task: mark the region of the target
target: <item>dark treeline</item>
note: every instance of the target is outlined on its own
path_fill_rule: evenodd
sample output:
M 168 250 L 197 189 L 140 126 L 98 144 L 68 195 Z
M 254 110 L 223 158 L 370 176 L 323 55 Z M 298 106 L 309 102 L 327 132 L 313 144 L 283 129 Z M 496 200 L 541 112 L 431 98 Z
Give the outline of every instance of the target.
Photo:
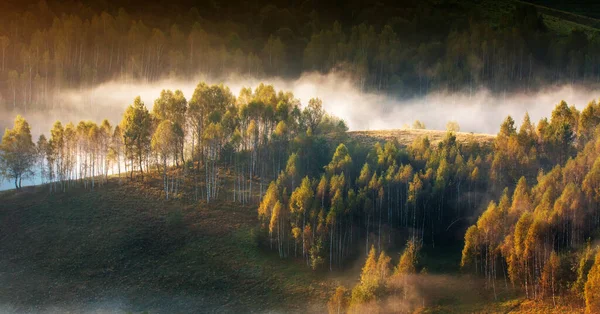
M 550 30 L 534 6 L 472 1 L 457 2 L 449 1 L 384 1 L 374 5 L 358 1 L 342 4 L 331 1 L 279 3 L 215 2 L 195 4 L 184 1 L 168 4 L 134 1 L 123 7 L 103 1 L 43 1 L 23 1 L 0 11 L 0 93 L 5 107 L 36 108 L 55 105 L 54 95 L 56 91 L 89 87 L 110 80 L 130 80 L 153 81 L 168 77 L 192 78 L 201 73 L 209 77 L 223 77 L 232 74 L 260 77 L 269 76 L 296 77 L 305 71 L 341 72 L 353 77 L 361 88 L 381 90 L 408 96 L 439 89 L 468 90 L 482 86 L 498 91 L 533 88 L 552 83 L 596 83 L 600 76 L 599 41 L 595 31 L 574 30 L 566 36 Z M 335 9 L 341 4 L 350 10 Z

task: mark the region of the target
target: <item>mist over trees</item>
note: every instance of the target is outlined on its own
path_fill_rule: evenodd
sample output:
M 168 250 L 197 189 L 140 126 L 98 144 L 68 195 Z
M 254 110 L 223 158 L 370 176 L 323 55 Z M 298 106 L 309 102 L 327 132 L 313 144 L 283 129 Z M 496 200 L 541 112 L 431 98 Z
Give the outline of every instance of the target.
M 265 301 L 299 291 L 321 292 L 334 287 L 326 306 L 330 313 L 413 312 L 430 301 L 421 292 L 441 284 L 450 286 L 452 295 L 462 293 L 458 286 L 469 281 L 488 302 L 542 303 L 547 309 L 565 306 L 600 314 L 600 104 L 594 99 L 581 109 L 564 101 L 556 102 L 550 116 L 533 122 L 529 114 L 504 119 L 496 136 L 462 133 L 457 121 L 448 121 L 444 131 L 431 130 L 419 119 L 400 132 L 349 132 L 345 121 L 325 111 L 322 98 L 299 100 L 293 93 L 262 83 L 232 91 L 228 85 L 199 82 L 191 94 L 165 88 L 152 103 L 135 97 L 115 121 L 57 121 L 35 140 L 27 116 L 61 108 L 60 94 L 65 91 L 84 91 L 107 82 L 152 84 L 164 79 L 220 81 L 230 77 L 294 79 L 308 72 L 335 73 L 362 91 L 406 97 L 422 96 L 435 91 L 470 93 L 484 87 L 495 96 L 534 90 L 557 84 L 599 85 L 600 81 L 600 22 L 592 18 L 520 1 L 382 0 L 374 4 L 355 0 L 344 3 L 337 1 L 171 1 L 133 0 L 121 6 L 108 1 L 0 0 L 0 111 L 16 114 L 12 127 L 5 129 L 0 144 L 0 177 L 16 189 L 1 193 L 11 199 L 2 214 L 9 233 L 4 242 L 20 255 L 7 265 L 30 258 L 20 248 L 43 232 L 30 232 L 36 227 L 60 236 L 49 241 L 35 241 L 34 270 L 53 271 L 44 281 L 65 276 L 65 269 L 74 271 L 68 283 L 81 286 L 75 279 L 136 277 L 120 284 L 127 289 L 141 277 L 130 274 L 132 263 L 150 258 L 166 271 L 149 282 L 157 295 L 174 287 L 175 294 L 206 286 L 210 293 L 199 298 L 259 285 Z M 57 229 L 110 216 L 110 211 L 88 216 L 71 215 L 81 202 L 96 202 L 103 188 L 118 192 L 119 209 L 160 201 L 160 213 L 117 216 L 112 220 L 126 218 L 120 232 L 89 251 L 47 250 L 46 243 L 57 245 L 74 241 Z M 296 280 L 283 263 L 294 263 L 299 275 L 342 279 L 337 283 L 319 281 L 321 291 L 314 288 L 314 281 L 297 291 Z M 207 279 L 200 274 L 222 260 L 203 257 L 210 253 L 233 259 Z M 58 208 L 76 193 L 87 194 L 56 216 L 36 216 Z M 188 283 L 170 276 L 201 264 Z M 431 279 L 440 275 L 456 279 L 459 285 Z M 269 266 L 283 264 L 285 272 L 269 274 Z M 86 261 L 106 253 L 113 261 Z M 226 228 L 203 229 L 230 219 Z M 39 202 L 24 202 L 29 195 L 43 196 Z M 227 245 L 214 250 L 224 232 Z M 358 271 L 353 283 L 346 277 L 353 268 Z M 434 253 L 443 257 L 429 270 Z M 236 285 L 235 289 L 214 290 L 220 285 Z M 460 300 L 439 295 L 442 303 Z M 24 188 L 30 178 L 41 185 Z M 125 226 L 131 221 L 141 219 L 138 226 Z M 186 225 L 207 218 L 207 224 Z M 62 261 L 45 263 L 48 256 Z M 143 190 L 135 199 L 129 193 Z M 166 277 L 171 283 L 160 289 Z M 69 223 L 51 225 L 60 219 Z M 398 117 L 409 122 L 415 117 Z
M 489 7 L 470 1 L 452 3 L 428 1 L 384 2 L 375 7 L 357 2 L 350 4 L 352 13 L 329 9 L 333 4 L 326 1 L 311 5 L 296 3 L 267 4 L 260 2 L 256 7 L 241 3 L 222 6 L 218 4 L 196 7 L 184 1 L 179 5 L 149 4 L 141 14 L 133 2 L 124 8 L 96 3 L 41 1 L 33 3 L 24 2 L 0 13 L 1 101 L 5 108 L 34 109 L 60 105 L 53 96 L 61 90 L 87 88 L 110 80 L 129 81 L 155 81 L 166 77 L 195 78 L 200 74 L 215 78 L 236 74 L 257 77 L 275 76 L 294 77 L 308 71 L 344 73 L 354 78 L 358 87 L 408 96 L 441 89 L 469 91 L 482 86 L 498 92 L 534 88 L 553 83 L 597 83 L 600 77 L 598 32 L 582 29 L 563 34 L 549 28 L 541 13 L 534 6 L 509 4 Z
M 464 270 L 482 276 L 495 295 L 501 289 L 516 289 L 530 299 L 544 299 L 569 294 L 586 301 L 592 310 L 596 305 L 597 261 L 598 248 L 592 246 L 600 226 L 599 210 L 600 160 L 599 140 L 600 106 L 593 100 L 581 111 L 563 101 L 556 105 L 550 119 L 544 118 L 534 125 L 525 114 L 519 129 L 510 115 L 505 119 L 493 143 L 478 142 L 475 137 L 460 143 L 453 132 L 459 127 L 450 121 L 446 137 L 435 145 L 425 135 L 404 148 L 395 139 L 368 144 L 348 138 L 345 122 L 324 112 L 321 99 L 312 99 L 304 106 L 289 92 L 277 91 L 270 85 L 261 84 L 254 88 L 242 88 L 236 97 L 225 85 L 209 85 L 201 81 L 188 101 L 181 91 L 163 90 L 150 109 L 137 96 L 126 109 L 120 123 L 82 121 L 77 124 L 58 122 L 34 144 L 29 126 L 23 117 L 17 115 L 13 129 L 6 129 L 0 149 L 1 176 L 14 181 L 18 190 L 22 178 L 36 174 L 42 178 L 50 193 L 67 193 L 76 186 L 93 191 L 106 183 L 110 175 L 126 180 L 161 186 L 161 197 L 201 203 L 225 202 L 256 207 L 258 219 L 257 243 L 284 258 L 300 259 L 311 269 L 343 269 L 362 255 L 368 255 L 361 284 L 354 288 L 349 299 L 345 287 L 337 291 L 330 308 L 354 307 L 377 301 L 378 297 L 407 288 L 407 274 L 417 274 L 418 251 L 423 247 L 437 248 L 464 242 L 461 265 Z M 397 260 L 382 253 L 404 248 L 404 254 Z M 389 290 L 388 281 L 394 282 L 394 290 Z M 399 265 L 391 272 L 391 264 Z

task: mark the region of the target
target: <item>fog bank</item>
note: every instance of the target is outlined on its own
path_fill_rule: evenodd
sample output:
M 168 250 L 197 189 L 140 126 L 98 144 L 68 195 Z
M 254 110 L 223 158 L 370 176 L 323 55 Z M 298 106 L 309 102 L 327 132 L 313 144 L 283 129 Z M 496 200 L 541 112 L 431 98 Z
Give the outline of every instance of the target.
M 528 111 L 533 121 L 537 122 L 541 117 L 549 116 L 554 106 L 563 99 L 581 110 L 590 101 L 600 96 L 600 89 L 594 90 L 583 87 L 568 85 L 548 87 L 540 91 L 533 92 L 509 93 L 502 95 L 495 95 L 484 89 L 464 93 L 434 92 L 419 98 L 403 99 L 373 92 L 364 92 L 357 88 L 355 82 L 342 74 L 330 74 L 308 73 L 295 80 L 287 80 L 276 78 L 262 80 L 242 77 L 232 77 L 222 82 L 203 77 L 192 80 L 168 79 L 152 83 L 140 82 L 112 82 L 101 84 L 91 89 L 64 91 L 55 99 L 53 109 L 24 112 L 20 110 L 3 112 L 0 121 L 0 128 L 11 126 L 14 116 L 18 113 L 23 115 L 31 123 L 35 138 L 41 133 L 47 134 L 54 121 L 59 120 L 63 122 L 84 120 L 88 119 L 98 122 L 105 118 L 114 123 L 118 123 L 126 107 L 139 95 L 151 111 L 154 100 L 159 96 L 161 89 L 181 89 L 189 101 L 198 82 L 222 83 L 228 86 L 236 97 L 242 87 L 255 87 L 261 82 L 274 85 L 277 90 L 292 91 L 304 106 L 312 96 L 321 98 L 327 111 L 345 120 L 351 130 L 376 130 L 401 128 L 417 119 L 423 121 L 429 129 L 444 129 L 448 120 L 455 120 L 461 125 L 461 131 L 496 134 L 500 124 L 507 115 L 513 116 L 519 125 L 524 113 Z

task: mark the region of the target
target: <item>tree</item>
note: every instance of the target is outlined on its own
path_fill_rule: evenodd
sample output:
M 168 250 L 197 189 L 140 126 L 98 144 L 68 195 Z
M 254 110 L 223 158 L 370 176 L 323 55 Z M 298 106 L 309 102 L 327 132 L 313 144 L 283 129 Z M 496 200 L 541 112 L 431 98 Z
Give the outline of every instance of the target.
M 336 288 L 335 292 L 330 299 L 328 303 L 328 310 L 329 314 L 338 314 L 345 313 L 348 305 L 347 294 L 347 289 L 341 285 Z
M 303 115 L 305 118 L 307 127 L 316 135 L 318 125 L 320 124 L 322 120 L 324 115 L 324 111 L 322 105 L 322 100 L 318 98 L 310 98 L 308 105 L 304 110 Z
M 170 120 L 163 120 L 158 126 L 155 131 L 152 137 L 151 143 L 151 147 L 153 151 L 159 154 L 162 162 L 163 168 L 163 183 L 165 194 L 166 199 L 169 200 L 169 188 L 167 172 L 167 160 L 175 155 L 177 149 L 176 142 L 176 136 L 173 130 L 174 126 Z
M 572 287 L 573 291 L 579 295 L 584 297 L 585 289 L 585 284 L 586 284 L 590 269 L 594 266 L 594 258 L 593 260 L 594 253 L 594 249 L 592 249 L 591 244 L 588 242 L 582 252 L 580 252 L 579 259 L 576 270 L 577 278 Z
M 545 265 L 540 279 L 542 283 L 542 288 L 545 294 L 546 292 L 551 291 L 552 298 L 555 305 L 556 305 L 555 295 L 557 291 L 558 282 L 557 278 L 559 274 L 560 266 L 560 259 L 556 252 L 552 251 L 548 260 Z
M 280 197 L 279 192 L 280 194 L 279 188 L 275 181 L 272 181 L 269 185 L 265 194 L 263 197 L 261 202 L 258 208 L 258 213 L 259 219 L 265 227 L 270 222 L 270 218 L 272 213 L 272 210 L 276 203 L 279 202 Z
M 192 150 L 193 162 L 197 162 L 197 167 L 196 176 L 199 176 L 200 162 L 205 162 L 205 168 L 207 162 L 212 162 L 212 166 L 213 174 L 217 175 L 216 168 L 216 159 L 209 160 L 205 158 L 219 157 L 219 150 L 224 138 L 224 131 L 221 123 L 228 107 L 234 103 L 234 98 L 228 87 L 221 85 L 214 85 L 210 86 L 201 81 L 197 86 L 189 103 L 187 114 L 192 130 L 193 141 L 197 140 L 199 144 L 196 148 L 192 142 Z M 216 183 L 216 176 L 211 178 L 207 177 L 210 182 Z M 212 184 L 213 192 L 216 192 L 217 184 Z M 208 154 L 209 149 L 212 151 L 210 157 Z M 211 199 L 208 195 L 206 199 Z
M 467 230 L 465 234 L 465 243 L 462 252 L 461 263 L 461 267 L 464 267 L 469 264 L 473 261 L 477 262 L 477 256 L 480 243 L 479 242 L 479 236 L 478 232 L 477 225 L 471 225 Z M 475 264 L 475 270 L 477 270 L 477 264 Z
M 377 270 L 377 259 L 375 247 L 372 245 L 362 270 L 360 278 L 360 282 L 352 291 L 351 305 L 356 306 L 372 300 L 376 298 L 377 291 L 380 287 L 380 282 Z
M 344 172 L 344 170 L 348 170 L 352 163 L 352 159 L 346 146 L 342 143 L 338 145 L 330 163 L 325 167 L 326 171 L 331 174 L 338 174 Z
M 124 145 L 123 140 L 123 136 L 120 125 L 116 125 L 113 131 L 111 142 L 111 148 L 112 156 L 117 165 L 119 180 L 121 180 L 121 157 L 123 153 L 123 147 Z
M 183 163 L 183 154 L 185 134 L 187 102 L 183 94 L 180 90 L 176 90 L 174 93 L 169 90 L 162 90 L 159 98 L 155 100 L 152 114 L 160 121 L 168 120 L 173 124 L 174 136 L 172 139 L 175 146 L 174 157 L 177 163 L 180 159 Z
M 47 177 L 47 170 L 46 163 L 45 163 L 47 159 L 48 145 L 49 145 L 45 135 L 41 134 L 38 139 L 36 146 L 37 162 L 39 163 L 39 167 L 40 171 L 39 173 L 42 183 L 44 183 L 44 181 Z
M 585 293 L 586 309 L 586 313 L 591 314 L 600 312 L 600 249 L 596 254 L 595 260 L 594 264 L 589 273 L 587 281 L 585 285 Z
M 514 125 L 515 123 L 514 119 L 510 116 L 507 116 L 501 125 L 499 135 L 502 135 L 508 137 L 512 135 L 516 135 L 516 129 Z
M 594 162 L 592 168 L 586 175 L 583 182 L 583 190 L 589 198 L 594 200 L 596 202 L 600 202 L 600 158 L 597 158 Z
M 8 85 L 11 87 L 13 95 L 13 109 L 16 109 L 17 90 L 19 81 L 19 74 L 16 70 L 11 70 L 8 74 Z
M 296 217 L 294 220 L 293 227 L 296 231 L 300 228 L 300 230 L 305 230 L 306 220 L 306 214 L 312 205 L 314 194 L 311 184 L 310 180 L 307 175 L 302 181 L 301 185 L 294 190 L 290 198 L 290 213 Z M 304 248 L 306 247 L 305 244 L 306 240 L 303 231 L 302 233 L 303 256 L 307 253 Z M 294 232 L 294 237 L 298 242 L 300 236 L 299 232 Z M 301 216 L 302 222 L 302 226 L 299 222 Z
M 268 64 L 270 72 L 278 75 L 285 70 L 285 46 L 279 37 L 275 37 L 271 35 L 268 40 L 263 50 L 266 56 L 266 64 Z
M 133 162 L 137 159 L 140 173 L 143 181 L 143 169 L 142 164 L 150 148 L 151 136 L 151 118 L 147 109 L 139 96 L 134 99 L 134 103 L 127 108 L 121 122 L 121 127 L 123 134 L 126 152 L 131 162 L 131 180 L 133 177 Z
M 453 121 L 449 121 L 446 125 L 446 130 L 449 132 L 458 132 L 460 131 L 460 127 L 458 123 L 459 122 Z
M 425 123 L 419 120 L 415 120 L 412 125 L 412 128 L 415 129 L 426 129 Z
M 210 122 L 204 130 L 203 138 L 203 142 L 206 148 L 205 162 L 206 200 L 208 202 L 217 197 L 219 189 L 219 171 L 217 163 L 219 159 L 224 140 L 224 133 L 222 124 L 218 122 L 216 123 Z
M 6 71 L 5 70 L 5 59 L 6 49 L 10 44 L 10 39 L 6 36 L 0 36 L 0 48 L 2 51 L 2 72 Z
M 407 275 L 416 273 L 416 269 L 418 261 L 418 255 L 421 247 L 419 243 L 415 240 L 410 239 L 407 243 L 404 251 L 400 258 L 399 262 L 395 270 L 394 275 Z
M 22 179 L 34 174 L 32 169 L 35 164 L 36 158 L 36 152 L 35 145 L 32 140 L 31 130 L 29 125 L 25 119 L 18 114 L 14 121 L 14 125 L 12 129 L 6 129 L 0 144 L 0 175 L 14 180 L 15 188 L 20 190 Z

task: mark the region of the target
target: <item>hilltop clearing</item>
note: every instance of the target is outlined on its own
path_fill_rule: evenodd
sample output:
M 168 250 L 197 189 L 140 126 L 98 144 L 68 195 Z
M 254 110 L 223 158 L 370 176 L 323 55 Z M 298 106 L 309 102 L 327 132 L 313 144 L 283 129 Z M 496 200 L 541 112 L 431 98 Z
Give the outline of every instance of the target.
M 346 132 L 350 138 L 356 140 L 362 144 L 369 145 L 375 144 L 377 142 L 383 143 L 387 141 L 397 140 L 401 147 L 405 147 L 411 144 L 416 139 L 424 137 L 428 137 L 430 141 L 433 145 L 436 145 L 446 137 L 447 131 L 419 129 L 394 129 L 392 130 L 357 131 Z M 492 144 L 496 135 L 475 133 L 457 132 L 455 133 L 457 142 L 462 143 L 469 141 L 476 141 L 483 144 Z

